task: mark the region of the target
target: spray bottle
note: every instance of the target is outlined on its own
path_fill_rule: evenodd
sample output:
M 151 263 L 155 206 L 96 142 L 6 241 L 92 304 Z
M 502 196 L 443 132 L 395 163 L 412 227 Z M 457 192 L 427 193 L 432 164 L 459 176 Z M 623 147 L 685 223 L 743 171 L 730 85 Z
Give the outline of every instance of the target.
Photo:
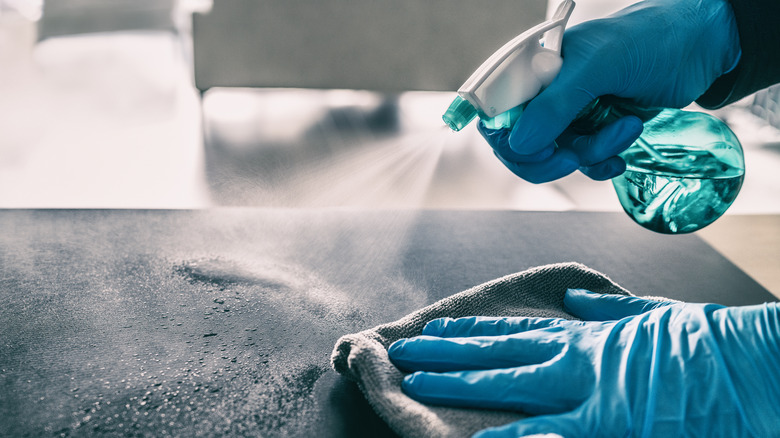
M 643 227 L 660 233 L 675 234 L 689 233 L 705 227 L 720 217 L 735 200 L 744 179 L 744 160 L 742 148 L 737 138 L 724 122 L 708 114 L 667 108 L 645 108 L 637 106 L 627 99 L 607 96 L 595 100 L 580 112 L 572 127 L 584 134 L 592 133 L 620 117 L 631 114 L 640 117 L 644 123 L 643 133 L 637 141 L 620 155 L 626 161 L 627 171 L 611 180 L 622 207 L 631 218 Z M 556 77 L 562 65 L 560 52 L 564 29 L 574 7 L 573 0 L 564 0 L 551 19 L 528 30 L 508 42 L 486 60 L 458 90 L 458 95 L 442 117 L 453 131 L 459 131 L 478 116 L 486 127 L 493 129 L 510 128 L 522 114 L 523 107 Z

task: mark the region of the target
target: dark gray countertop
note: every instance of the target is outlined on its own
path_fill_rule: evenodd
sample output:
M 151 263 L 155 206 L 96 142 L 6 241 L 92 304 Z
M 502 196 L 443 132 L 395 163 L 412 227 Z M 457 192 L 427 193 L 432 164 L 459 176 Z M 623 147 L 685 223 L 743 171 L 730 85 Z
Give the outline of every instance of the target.
M 223 209 L 203 211 L 0 210 L 0 343 L 0 436 L 53 435 L 257 435 L 377 436 L 392 435 L 371 410 L 355 386 L 329 369 L 330 350 L 339 336 L 390 321 L 424 305 L 488 280 L 537 265 L 575 260 L 603 272 L 636 294 L 737 305 L 774 300 L 767 291 L 694 235 L 668 236 L 647 232 L 619 213 L 575 213 L 408 211 L 333 211 Z

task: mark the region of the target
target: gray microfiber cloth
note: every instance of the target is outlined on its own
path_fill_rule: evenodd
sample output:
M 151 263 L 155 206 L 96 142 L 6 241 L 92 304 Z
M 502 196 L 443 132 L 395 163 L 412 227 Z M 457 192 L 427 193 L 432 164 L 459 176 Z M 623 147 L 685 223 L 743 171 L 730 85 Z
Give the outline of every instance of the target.
M 520 413 L 501 411 L 453 408 L 427 405 L 415 401 L 401 392 L 401 384 L 404 374 L 389 361 L 387 349 L 395 340 L 420 335 L 426 322 L 442 317 L 485 316 L 519 316 L 575 318 L 563 310 L 563 297 L 568 288 L 579 288 L 601 293 L 632 295 L 603 274 L 577 263 L 561 263 L 537 267 L 488 282 L 448 297 L 412 313 L 396 321 L 357 333 L 343 336 L 338 341 L 332 354 L 332 366 L 339 373 L 357 382 L 366 398 L 378 415 L 397 433 L 403 437 L 458 437 L 469 436 L 482 429 L 506 424 L 524 418 Z

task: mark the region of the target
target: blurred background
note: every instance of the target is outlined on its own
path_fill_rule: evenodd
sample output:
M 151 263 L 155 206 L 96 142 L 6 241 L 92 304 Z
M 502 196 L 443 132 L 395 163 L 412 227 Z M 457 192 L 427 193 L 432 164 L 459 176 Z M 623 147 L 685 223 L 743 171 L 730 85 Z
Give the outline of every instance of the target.
M 617 211 L 621 209 L 609 182 L 593 182 L 577 173 L 552 184 L 532 185 L 513 176 L 494 157 L 473 126 L 458 134 L 447 131 L 440 118 L 458 87 L 485 58 L 507 40 L 549 16 L 557 0 L 488 0 L 477 2 L 451 0 L 367 2 L 335 0 L 323 4 L 308 1 L 170 0 L 0 0 L 0 208 L 200 208 L 225 205 L 240 206 L 558 210 Z M 770 88 L 716 113 L 733 127 L 745 146 L 747 172 L 743 190 L 728 214 L 780 213 L 780 137 L 777 105 L 779 93 Z M 580 0 L 571 23 L 606 15 L 633 2 L 622 0 Z

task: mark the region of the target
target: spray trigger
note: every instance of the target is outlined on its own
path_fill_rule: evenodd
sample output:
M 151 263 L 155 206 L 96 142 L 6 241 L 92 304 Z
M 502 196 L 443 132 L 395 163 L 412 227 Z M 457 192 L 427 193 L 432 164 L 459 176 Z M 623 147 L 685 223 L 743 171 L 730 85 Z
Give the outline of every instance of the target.
M 486 60 L 458 90 L 458 95 L 443 116 L 445 123 L 458 132 L 477 116 L 485 119 L 493 118 L 532 99 L 557 76 L 563 61 L 560 53 L 564 30 L 575 5 L 573 0 L 565 0 L 558 7 L 552 18 L 522 33 L 508 42 Z

